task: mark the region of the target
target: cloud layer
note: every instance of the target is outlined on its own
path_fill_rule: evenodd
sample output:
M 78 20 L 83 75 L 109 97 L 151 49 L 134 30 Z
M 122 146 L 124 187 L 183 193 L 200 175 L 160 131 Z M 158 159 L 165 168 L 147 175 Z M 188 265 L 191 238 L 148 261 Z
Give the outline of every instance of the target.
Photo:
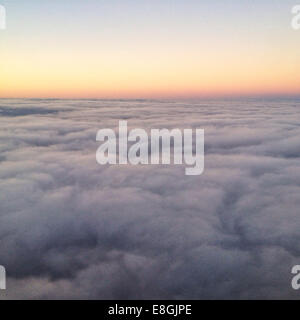
M 300 263 L 300 139 L 300 100 L 190 101 L 125 101 L 17 100 L 0 100 L 0 264 L 5 266 L 8 274 L 8 289 L 0 298 L 57 299 L 73 298 L 110 299 L 212 299 L 297 298 L 298 294 L 291 289 L 291 267 Z M 205 173 L 194 177 L 184 175 L 184 166 L 101 166 L 96 163 L 95 154 L 97 149 L 96 134 L 100 128 L 116 128 L 120 119 L 126 119 L 131 128 L 205 128 Z

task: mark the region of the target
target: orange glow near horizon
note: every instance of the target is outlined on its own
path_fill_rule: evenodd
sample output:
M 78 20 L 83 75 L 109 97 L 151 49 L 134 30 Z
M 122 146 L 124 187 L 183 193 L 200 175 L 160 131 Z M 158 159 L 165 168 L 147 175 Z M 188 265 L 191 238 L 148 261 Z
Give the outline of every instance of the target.
M 151 17 L 145 26 L 140 30 L 131 25 L 130 18 L 121 28 L 113 26 L 100 26 L 96 15 L 97 28 L 93 24 L 85 29 L 76 28 L 72 20 L 66 20 L 74 29 L 74 33 L 71 28 L 64 30 L 65 17 L 53 27 L 45 24 L 40 17 L 39 21 L 31 20 L 29 29 L 22 30 L 17 23 L 0 35 L 0 98 L 147 98 L 198 97 L 215 96 L 300 95 L 300 57 L 299 34 L 287 27 L 284 19 L 281 26 L 267 28 L 252 20 L 253 25 L 243 26 L 230 25 L 231 20 L 221 21 L 220 26 L 213 24 L 206 28 L 198 26 L 198 16 L 190 26 L 190 20 L 169 19 L 168 25 L 172 24 L 172 31 L 162 28 L 164 21 L 157 27 L 155 17 Z M 191 12 L 188 19 L 192 20 Z
M 277 63 L 282 59 L 273 56 L 272 60 L 263 59 L 256 55 L 246 58 L 237 57 L 233 52 L 227 54 L 225 58 L 223 54 L 224 61 L 216 55 L 212 56 L 198 53 L 180 53 L 169 58 L 168 54 L 155 57 L 153 53 L 148 55 L 144 53 L 140 56 L 124 57 L 124 62 L 116 56 L 92 55 L 81 53 L 72 56 L 71 52 L 61 52 L 57 53 L 39 52 L 33 53 L 23 50 L 21 54 L 13 54 L 5 58 L 1 64 L 0 87 L 0 97 L 47 97 L 70 98 L 92 98 L 177 97 L 208 96 L 300 94 L 300 74 L 295 70 L 300 70 L 300 64 L 295 56 L 290 62 Z

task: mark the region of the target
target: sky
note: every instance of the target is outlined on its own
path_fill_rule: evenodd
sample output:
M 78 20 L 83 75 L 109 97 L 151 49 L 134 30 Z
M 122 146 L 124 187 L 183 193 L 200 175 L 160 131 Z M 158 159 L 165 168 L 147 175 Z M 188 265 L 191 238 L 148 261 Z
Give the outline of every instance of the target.
M 0 97 L 114 98 L 143 98 L 263 95 L 300 95 L 300 32 L 291 29 L 292 7 L 297 4 L 297 0 L 213 0 L 207 1 L 196 0 L 50 0 L 39 1 L 35 0 L 0 0 L 0 4 L 6 6 L 7 16 L 7 29 L 0 32 Z

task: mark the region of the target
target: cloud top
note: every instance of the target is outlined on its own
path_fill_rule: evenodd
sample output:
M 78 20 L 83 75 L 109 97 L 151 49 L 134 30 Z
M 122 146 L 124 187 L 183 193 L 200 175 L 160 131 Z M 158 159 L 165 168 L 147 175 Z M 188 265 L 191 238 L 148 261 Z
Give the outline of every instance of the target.
M 6 293 L 1 298 L 47 299 L 51 298 L 132 299 L 212 299 L 297 298 L 297 294 L 291 289 L 291 267 L 300 262 L 300 221 L 299 217 L 300 197 L 300 125 L 300 100 L 179 101 L 33 100 L 0 100 L 0 264 L 6 267 L 8 276 Z M 184 176 L 184 166 L 101 166 L 96 163 L 95 154 L 97 148 L 96 133 L 100 128 L 116 128 L 121 119 L 126 119 L 132 128 L 204 128 L 206 137 L 205 171 L 202 176 Z

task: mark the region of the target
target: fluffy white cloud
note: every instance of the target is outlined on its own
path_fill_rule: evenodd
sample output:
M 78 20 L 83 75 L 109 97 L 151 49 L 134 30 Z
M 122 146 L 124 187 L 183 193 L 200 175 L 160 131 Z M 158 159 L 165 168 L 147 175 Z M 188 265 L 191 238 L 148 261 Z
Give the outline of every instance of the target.
M 179 102 L 175 101 L 140 101 L 0 100 L 0 263 L 6 267 L 8 275 L 8 289 L 3 298 L 98 298 L 102 299 L 155 298 L 210 298 L 296 298 L 297 294 L 291 288 L 291 266 L 300 263 L 300 221 L 299 217 L 300 189 L 299 101 L 268 100 Z M 96 163 L 95 154 L 98 145 L 95 138 L 98 128 L 117 128 L 119 119 L 126 119 L 132 128 L 204 128 L 206 136 L 205 173 L 200 176 L 191 177 L 184 174 L 184 166 L 101 166 Z

